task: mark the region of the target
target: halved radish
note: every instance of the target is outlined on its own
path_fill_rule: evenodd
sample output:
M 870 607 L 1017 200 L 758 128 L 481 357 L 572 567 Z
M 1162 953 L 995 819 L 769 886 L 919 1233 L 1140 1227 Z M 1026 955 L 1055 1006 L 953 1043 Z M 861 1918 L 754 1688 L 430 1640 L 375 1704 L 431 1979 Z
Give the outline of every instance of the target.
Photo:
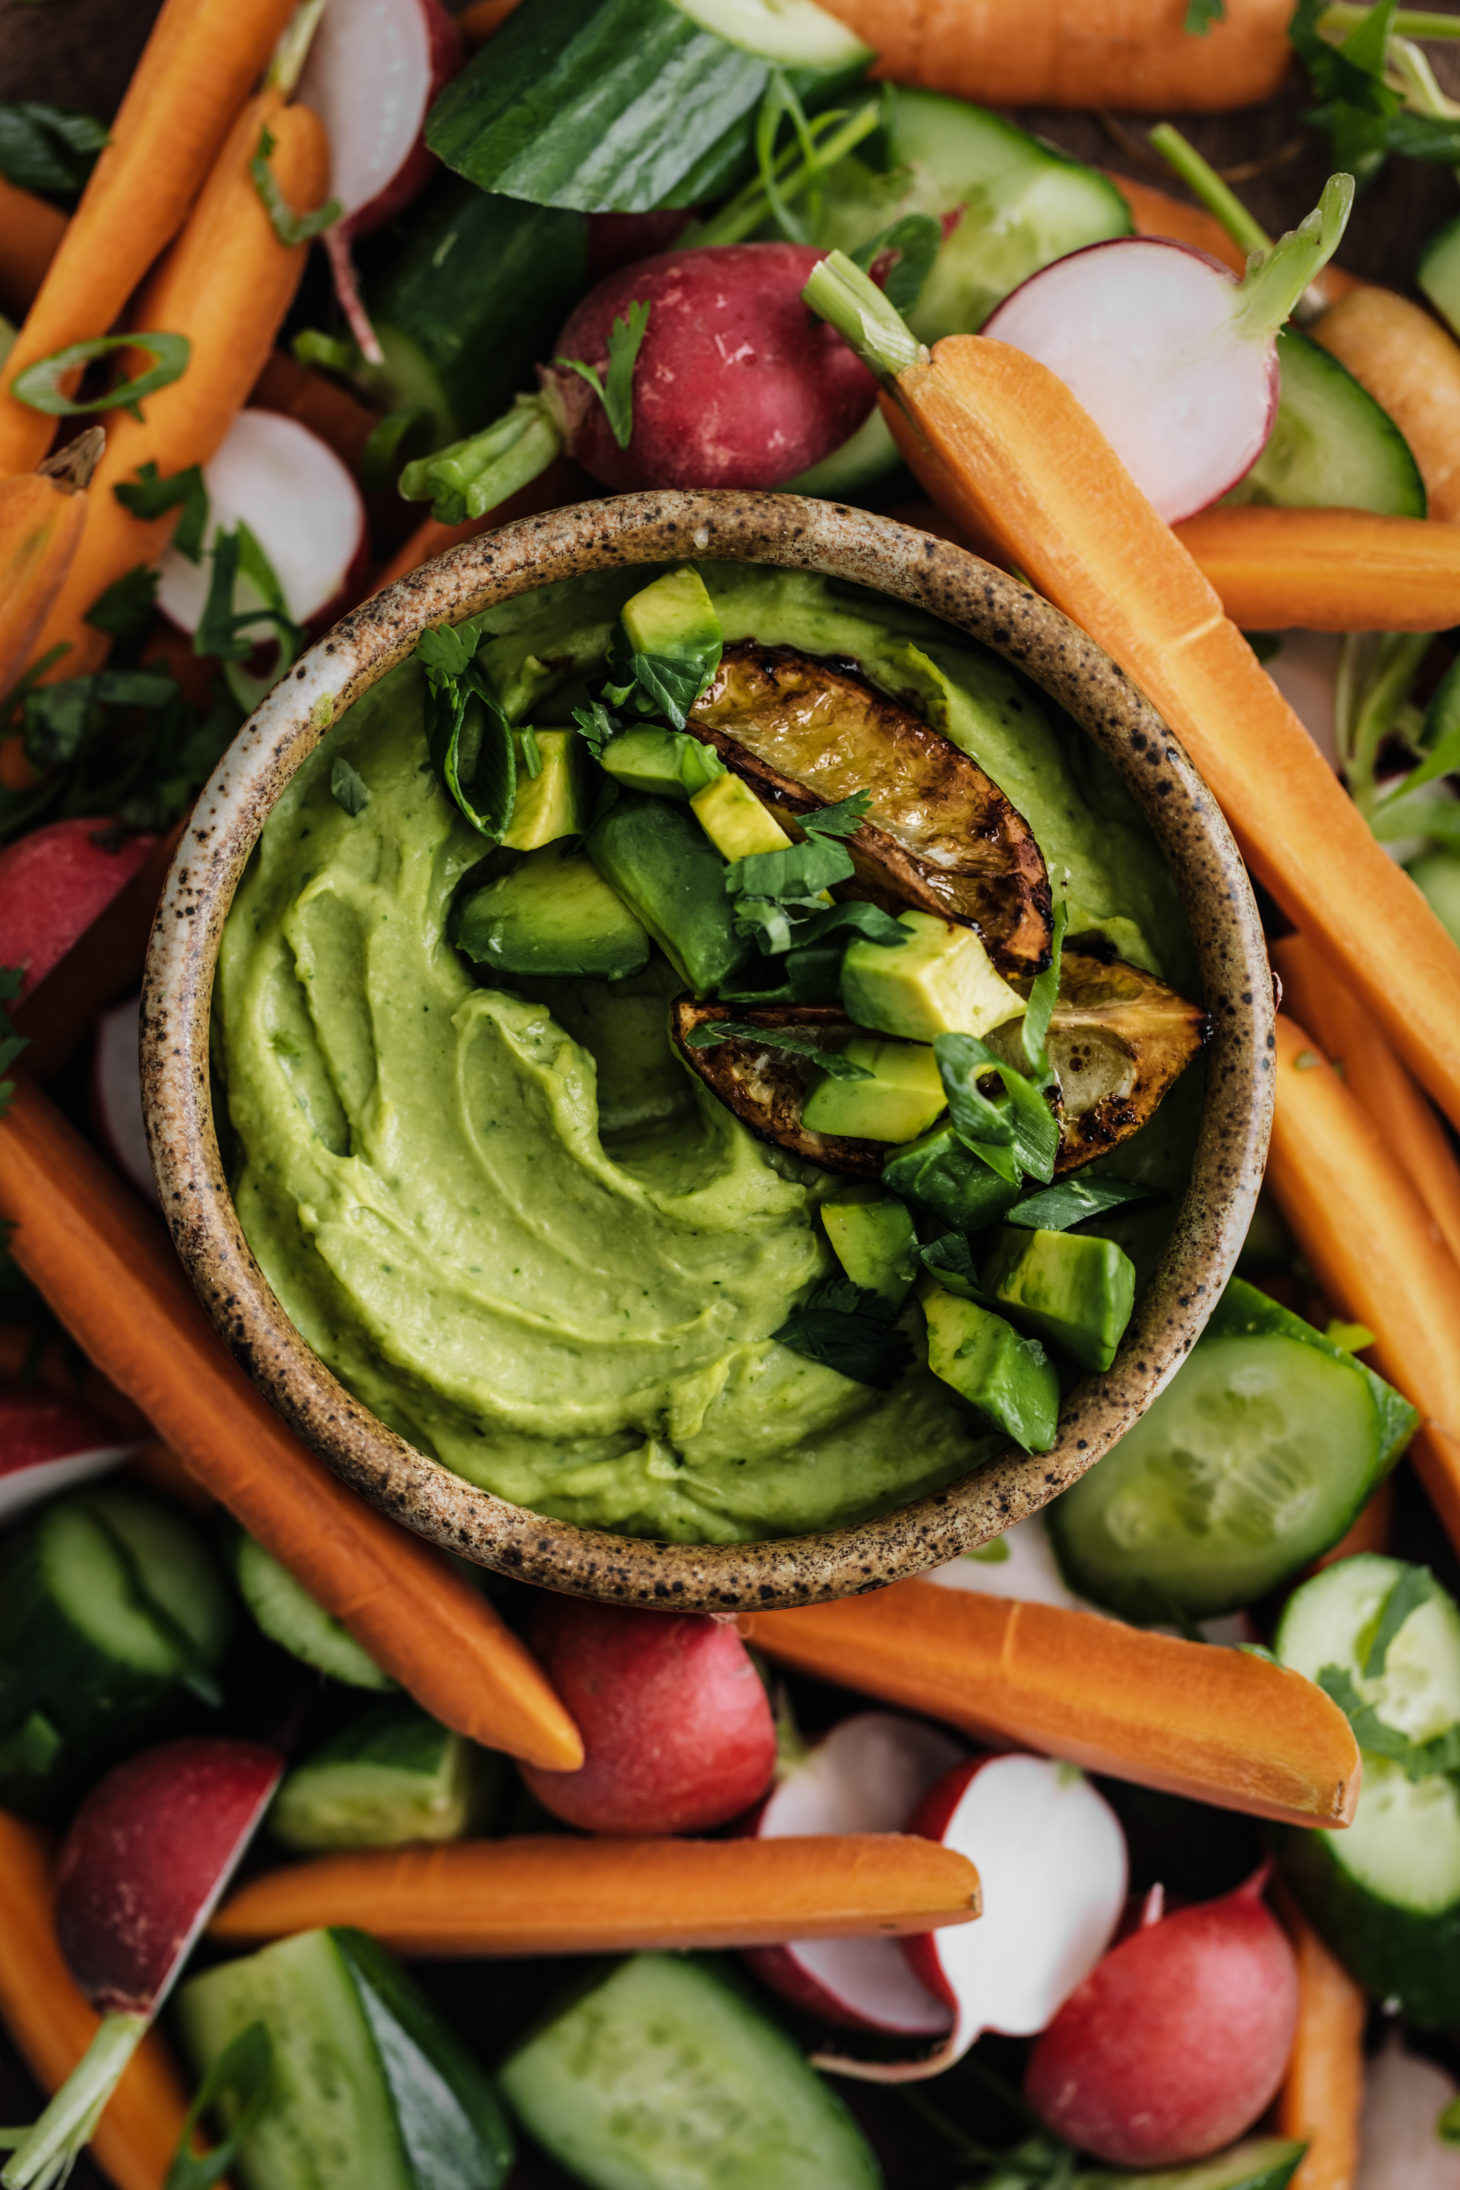
M 424 124 L 432 101 L 461 65 L 464 54 L 459 28 L 438 0 L 327 0 L 300 82 L 300 99 L 319 114 L 327 130 L 331 156 L 329 196 L 340 204 L 342 214 L 324 236 L 338 297 L 358 346 L 370 363 L 383 363 L 381 350 L 360 299 L 350 255 L 351 240 L 372 231 L 405 207 L 429 179 L 437 163 L 424 144 Z
M 1456 2080 L 1436 2063 L 1408 2051 L 1394 2028 L 1369 2065 L 1365 2077 L 1360 2139 L 1360 2163 L 1353 2190 L 1460 2190 L 1460 2149 L 1441 2141 L 1437 2127 L 1441 2114 L 1454 2104 L 1457 2094 Z
M 1280 395 L 1275 335 L 1341 238 L 1353 197 L 1353 179 L 1337 175 L 1328 182 L 1319 208 L 1239 279 L 1226 266 L 1187 245 L 1159 238 L 1122 237 L 1072 253 L 1037 272 L 1006 298 L 984 327 L 984 334 L 1037 357 L 1064 381 L 1099 426 L 1155 509 L 1173 525 L 1205 508 L 1246 474 L 1268 440 Z
M 908 2082 L 939 2074 L 963 2056 L 984 2030 L 1019 2036 L 1041 2031 L 1099 1960 L 1125 1911 L 1128 1868 L 1124 1836 L 1113 1811 L 1078 1768 L 1027 1754 L 982 1757 L 954 1769 L 930 1791 L 908 1828 L 959 1850 L 979 1871 L 983 1913 L 960 1937 L 925 1934 L 903 1942 L 918 1976 L 952 2009 L 952 2028 L 941 2044 L 924 2058 L 887 2064 L 822 2055 L 819 2065 L 873 2082 Z
M 31 1506 L 106 1472 L 138 1450 L 138 1445 L 120 1440 L 114 1428 L 87 1408 L 30 1383 L 8 1380 L 0 1384 L 0 1523 L 10 1523 Z
M 0 963 L 23 968 L 22 999 L 54 968 L 145 863 L 158 839 L 150 833 L 129 833 L 109 819 L 73 817 L 40 827 L 0 850 Z
M 203 471 L 210 506 L 204 545 L 242 521 L 256 537 L 279 581 L 290 617 L 304 625 L 344 599 L 355 576 L 363 577 L 368 548 L 367 515 L 360 491 L 348 468 L 318 435 L 285 414 L 251 408 L 240 411 L 219 450 Z M 210 570 L 206 556 L 195 564 L 171 546 L 161 560 L 158 605 L 183 631 L 196 632 L 208 597 Z M 236 595 L 240 606 L 262 605 L 252 587 L 240 580 Z
M 950 1736 L 902 1713 L 864 1712 L 842 1721 L 787 1770 L 763 1807 L 754 1827 L 757 1837 L 902 1830 L 931 1785 L 966 1758 L 964 1746 Z M 833 2024 L 916 2036 L 937 2036 L 949 2028 L 953 2017 L 945 2002 L 923 1985 L 895 1940 L 868 1938 L 793 1942 L 750 1952 L 747 1959 L 760 1977 L 795 2005 Z
M 32 2128 L 21 2136 L 2 2174 L 7 2190 L 40 2190 L 64 2180 L 149 2024 L 154 2018 L 261 1821 L 282 1774 L 283 1758 L 271 1749 L 234 1739 L 177 1740 L 145 1751 L 109 1773 L 82 1805 L 63 1843 L 57 1874 L 56 1927 L 61 1949 L 76 1981 L 103 2019 L 91 2046 Z
M 103 1014 L 97 1022 L 92 1066 L 91 1107 L 96 1128 L 118 1168 L 146 1199 L 154 1200 L 156 1191 L 144 1121 L 139 1064 L 140 998 L 129 999 Z

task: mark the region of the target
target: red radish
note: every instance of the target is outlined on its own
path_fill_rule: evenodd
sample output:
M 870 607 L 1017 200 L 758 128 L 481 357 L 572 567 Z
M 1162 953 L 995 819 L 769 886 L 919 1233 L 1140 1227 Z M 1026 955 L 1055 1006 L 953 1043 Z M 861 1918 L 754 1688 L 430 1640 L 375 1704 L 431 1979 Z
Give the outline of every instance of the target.
M 1246 474 L 1268 440 L 1281 391 L 1275 337 L 1285 319 L 1340 240 L 1354 193 L 1351 177 L 1331 177 L 1318 210 L 1242 277 L 1189 245 L 1158 238 L 1126 237 L 1086 247 L 1038 271 L 1005 299 L 985 325 L 984 334 L 1035 356 L 1060 376 L 1103 431 L 1135 480 L 1163 517 L 1174 524 L 1208 506 Z
M 520 1766 L 529 1789 L 553 1814 L 584 1830 L 625 1835 L 698 1832 L 736 1817 L 764 1794 L 776 1762 L 776 1731 L 763 1685 L 733 1623 L 703 1616 L 663 1614 L 546 1594 L 539 1598 L 530 1640 L 544 1671 L 583 1734 L 587 1761 L 573 1774 Z
M 120 1441 L 114 1428 L 82 1405 L 57 1396 L 33 1384 L 10 1380 L 0 1382 L 0 1524 L 12 1521 L 32 1505 L 104 1473 L 138 1450 L 138 1445 Z
M 964 1746 L 941 1731 L 898 1713 L 864 1712 L 842 1721 L 786 1771 L 760 1812 L 754 1829 L 758 1837 L 902 1830 L 929 1787 L 965 1758 Z M 872 1938 L 799 1941 L 753 1951 L 746 1957 L 758 1975 L 797 2007 L 842 2027 L 875 2029 L 911 2036 L 936 2036 L 948 2029 L 952 2018 L 946 2004 L 923 1985 L 895 1940 Z
M 205 542 L 242 521 L 254 535 L 277 576 L 290 617 L 304 625 L 344 602 L 355 580 L 363 581 L 368 553 L 367 513 L 358 487 L 348 468 L 318 435 L 288 415 L 250 407 L 241 411 L 203 475 L 210 506 Z M 161 559 L 158 606 L 183 631 L 196 631 L 208 597 L 210 569 L 207 557 L 194 564 L 171 546 Z M 236 593 L 240 605 L 259 605 L 259 595 L 242 579 Z
M 20 997 L 34 989 L 101 915 L 147 859 L 157 840 L 151 833 L 125 833 L 118 824 L 103 818 L 70 818 L 41 827 L 0 851 L 0 963 L 25 969 Z
M 98 1132 L 120 1170 L 145 1198 L 154 1200 L 156 1192 L 144 1120 L 139 1065 L 140 998 L 131 998 L 103 1014 L 97 1023 L 92 1067 L 91 1110 Z
M 327 0 L 300 82 L 299 97 L 324 120 L 331 152 L 330 197 L 339 203 L 342 214 L 324 236 L 338 296 L 360 350 L 372 364 L 384 359 L 361 302 L 350 256 L 352 239 L 369 233 L 404 208 L 426 184 L 437 164 L 424 142 L 425 118 L 436 96 L 463 63 L 464 51 L 458 26 L 438 0 Z
M 1116 2167 L 1181 2167 L 1213 2153 L 1240 2137 L 1264 2111 L 1279 2087 L 1292 2049 L 1298 2010 L 1298 1978 L 1293 1948 L 1261 1899 L 1266 1871 L 1217 1901 L 1184 1908 L 1134 1932 L 1109 1951 L 1068 2000 L 1038 2042 L 1027 2066 L 1024 2097 L 1053 2132 Z
M 1408 2052 L 1393 2029 L 1366 2071 L 1360 2137 L 1360 2163 L 1352 2190 L 1460 2190 L 1460 2148 L 1442 2142 L 1436 2130 L 1439 2117 L 1457 2099 L 1456 2079 L 1432 2061 Z
M 63 1842 L 57 1873 L 56 1926 L 59 1945 L 75 1979 L 103 2019 L 92 2044 L 0 2173 L 6 2190 L 43 2190 L 64 2179 L 153 2017 L 157 2014 L 262 1819 L 282 1776 L 283 1758 L 273 1750 L 236 1739 L 178 1740 L 144 1751 L 107 1775 L 83 1803 Z

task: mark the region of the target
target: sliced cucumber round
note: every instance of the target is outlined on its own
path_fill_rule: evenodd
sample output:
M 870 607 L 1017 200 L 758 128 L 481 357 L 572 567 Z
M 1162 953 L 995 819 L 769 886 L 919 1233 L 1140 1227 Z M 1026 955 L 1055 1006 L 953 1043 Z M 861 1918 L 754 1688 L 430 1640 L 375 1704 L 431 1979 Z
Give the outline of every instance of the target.
M 1386 1646 L 1383 1671 L 1371 1674 L 1366 1669 L 1384 1609 L 1397 1583 L 1410 1571 L 1402 1561 L 1378 1554 L 1364 1554 L 1335 1563 L 1299 1588 L 1286 1605 L 1273 1641 L 1280 1660 L 1315 1681 L 1326 1666 L 1336 1666 L 1349 1678 L 1363 1703 L 1373 1708 L 1382 1722 L 1418 1743 L 1429 1741 L 1460 1722 L 1460 1608 L 1438 1585 L 1410 1612 Z
M 382 1670 L 342 1624 L 325 1612 L 286 1568 L 252 1538 L 240 1532 L 234 1555 L 236 1579 L 245 1601 L 264 1635 L 302 1662 L 348 1686 L 385 1692 L 396 1687 L 394 1680 Z
M 1456 216 L 1441 228 L 1426 247 L 1416 267 L 1416 283 L 1454 333 L 1460 334 L 1460 216 Z
M 833 71 L 865 69 L 875 56 L 843 23 L 810 0 L 675 0 L 682 12 L 710 33 L 786 69 Z
M 1392 419 L 1337 359 L 1295 329 L 1285 327 L 1277 337 L 1282 393 L 1272 432 L 1258 461 L 1225 499 L 1229 502 L 1258 502 L 1283 507 L 1344 507 L 1384 514 L 1424 517 L 1427 505 L 1423 481 L 1409 445 Z

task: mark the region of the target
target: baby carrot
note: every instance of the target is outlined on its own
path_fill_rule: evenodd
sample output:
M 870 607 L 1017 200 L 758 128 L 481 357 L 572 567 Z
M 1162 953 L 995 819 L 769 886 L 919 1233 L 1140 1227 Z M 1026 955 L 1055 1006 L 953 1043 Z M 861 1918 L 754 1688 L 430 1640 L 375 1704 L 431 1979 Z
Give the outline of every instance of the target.
M 62 1958 L 50 1915 L 53 1893 L 50 1862 L 44 1838 L 36 1829 L 0 1811 L 0 2011 L 3 2022 L 38 2080 L 49 2093 L 57 2089 L 85 2052 L 101 2021 L 81 1992 Z M 102 2115 L 92 2139 L 92 2154 L 120 2190 L 161 2190 L 184 2128 L 187 2098 L 161 2037 L 154 2029 L 144 2037 Z
M 1285 1907 L 1282 1913 L 1296 1951 L 1299 1981 L 1298 2024 L 1293 2051 L 1278 2102 L 1278 2126 L 1281 2136 L 1307 2143 L 1307 2151 L 1292 2179 L 1288 2190 L 1353 2190 L 1359 2163 L 1359 2121 L 1364 2082 L 1363 2037 L 1368 2008 L 1365 1996 L 1295 1908 Z
M 164 477 L 209 462 L 264 367 L 303 270 L 307 246 L 284 244 L 275 231 L 250 171 L 266 127 L 275 144 L 268 161 L 285 200 L 296 213 L 317 207 L 328 181 L 328 149 L 322 125 L 311 109 L 281 104 L 281 94 L 269 90 L 251 102 L 238 117 L 181 235 L 145 288 L 135 308 L 134 326 L 182 333 L 192 346 L 182 377 L 146 398 L 142 418 L 118 411 L 107 418 L 108 445 L 94 484 L 94 521 L 38 639 L 38 655 L 63 644 L 69 649 L 48 674 L 66 678 L 96 667 L 110 642 L 85 622 L 86 612 L 107 587 L 133 567 L 157 560 L 181 511 L 146 521 L 125 509 L 112 492 L 150 460 Z
M 821 1837 L 641 1840 L 552 1835 L 332 1855 L 261 1875 L 245 1884 L 224 1905 L 209 1926 L 213 1938 L 235 1944 L 270 1939 L 317 1926 L 360 1925 L 402 1953 L 436 1956 L 515 1956 L 761 1946 L 802 1938 L 908 1934 L 969 1921 L 979 1914 L 979 1882 L 972 1864 L 954 1851 L 916 1835 L 864 1833 Z
M 1247 630 L 1277 631 L 1294 628 L 1327 631 L 1439 631 L 1460 622 L 1460 526 L 1349 509 L 1279 508 L 1253 504 L 1211 508 L 1177 526 L 1177 535 L 1216 591 L 1229 620 Z
M 1460 346 L 1427 310 L 1387 289 L 1362 285 L 1329 307 L 1308 330 L 1314 340 L 1332 353 L 1387 411 L 1409 445 L 1425 482 L 1430 517 L 1446 522 L 1460 520 Z
M 473 4 L 469 6 L 456 18 L 458 27 L 468 48 L 473 49 L 487 42 L 520 2 L 520 0 L 473 0 Z
M 22 1080 L 0 1128 L 0 1212 L 15 1225 L 9 1250 L 98 1369 L 141 1409 L 162 1437 L 239 1520 L 430 1714 L 472 1739 L 552 1769 L 576 1770 L 583 1760 L 578 1733 L 530 1655 L 483 1598 L 434 1551 L 357 1498 L 306 1450 L 247 1381 L 207 1323 L 162 1232 L 40 1092 Z
M 1153 185 L 1107 170 L 1107 177 L 1122 194 L 1130 210 L 1135 231 L 1141 235 L 1184 242 L 1223 263 L 1239 276 L 1245 272 L 1247 254 L 1211 212 L 1186 202 Z
M 801 1609 L 748 1615 L 741 1624 L 748 1640 L 776 1661 L 958 1726 L 980 1737 L 1035 1748 L 1096 1771 L 1227 1808 L 1298 1824 L 1344 1825 L 1350 1821 L 1358 1793 L 1359 1756 L 1346 1720 L 1323 1692 L 1301 1677 L 1251 1655 L 1176 1639 L 1087 1613 L 951 1589 L 925 1582 L 907 1582 L 863 1596 Z
M 67 225 L 65 214 L 45 200 L 0 177 L 0 308 L 18 321 L 29 308 L 57 251 Z
M 105 444 L 101 428 L 90 428 L 33 471 L 0 480 L 0 695 L 10 690 L 29 659 L 36 635 L 75 558 L 88 517 L 87 489 Z
M 150 266 L 183 225 L 212 162 L 292 12 L 294 0 L 165 0 L 104 148 L 0 374 L 0 473 L 29 469 L 47 452 L 54 429 L 53 418 L 18 401 L 9 391 L 21 371 L 65 347 L 107 333 Z

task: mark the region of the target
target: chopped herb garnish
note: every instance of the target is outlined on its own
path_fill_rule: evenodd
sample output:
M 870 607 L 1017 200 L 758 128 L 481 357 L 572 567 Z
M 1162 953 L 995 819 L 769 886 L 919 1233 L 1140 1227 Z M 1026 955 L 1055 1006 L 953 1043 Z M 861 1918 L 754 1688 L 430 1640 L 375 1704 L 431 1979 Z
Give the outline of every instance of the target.
M 171 542 L 193 564 L 200 560 L 209 509 L 208 497 L 201 468 L 195 465 L 166 477 L 160 476 L 155 462 L 149 461 L 139 467 L 135 482 L 117 484 L 112 491 L 122 506 L 141 519 L 153 520 L 180 506 L 182 512 Z
M 1032 983 L 1025 1013 L 1019 1023 L 1021 1046 L 1027 1071 L 1044 1083 L 1051 1071 L 1045 1045 L 1060 986 L 1063 942 L 1068 918 L 1066 905 L 1062 902 L 1053 909 L 1050 964 Z
M 348 760 L 342 756 L 335 759 L 331 767 L 330 780 L 331 795 L 349 816 L 355 817 L 364 811 L 369 802 L 370 793 L 364 779 Z
M 1226 11 L 1225 0 L 1187 0 L 1183 24 L 1185 32 L 1192 35 L 1204 35 L 1213 27 L 1225 19 Z
M 1410 1565 L 1405 1567 L 1386 1597 L 1363 1666 L 1364 1677 L 1370 1679 L 1382 1677 L 1386 1670 L 1389 1647 L 1413 1614 L 1437 1594 L 1437 1586 L 1428 1568 Z
M 250 173 L 277 239 L 289 249 L 308 242 L 339 220 L 343 209 L 339 200 L 332 198 L 313 212 L 298 214 L 290 207 L 269 162 L 276 142 L 268 129 L 263 128 L 258 149 L 250 164 Z
M 860 828 L 870 805 L 870 792 L 860 791 L 846 799 L 796 818 L 805 833 L 804 840 L 777 851 L 753 854 L 726 866 L 725 892 L 737 900 L 737 925 L 763 930 L 762 949 L 772 956 L 789 950 L 794 936 L 786 908 L 817 908 L 826 890 L 852 877 L 855 864 L 841 840 Z
M 930 215 L 915 213 L 904 216 L 881 231 L 852 254 L 854 264 L 869 272 L 883 261 L 888 261 L 882 280 L 883 293 L 893 308 L 904 315 L 915 309 L 943 242 L 942 222 Z
M 72 416 L 124 407 L 138 413 L 141 398 L 178 380 L 187 368 L 191 348 L 188 338 L 179 334 L 160 331 L 101 336 L 69 345 L 27 367 L 11 384 L 10 394 L 30 407 L 51 416 Z M 98 358 L 127 349 L 141 349 L 155 360 L 146 370 L 88 401 L 66 395 L 61 382 Z
M 1320 1668 L 1316 1684 L 1338 1705 L 1348 1719 L 1356 1741 L 1362 1751 L 1397 1762 L 1410 1782 L 1460 1771 L 1460 1725 L 1452 1726 L 1431 1740 L 1420 1743 L 1380 1719 L 1376 1708 L 1363 1700 L 1347 1671 L 1334 1663 Z
M 924 1265 L 945 1290 L 975 1301 L 983 1301 L 983 1295 L 968 1238 L 962 1233 L 950 1232 L 923 1245 L 918 1252 Z
M 433 703 L 430 755 L 446 790 L 470 824 L 491 841 L 498 843 L 510 826 L 516 800 L 517 778 L 516 747 L 511 726 L 475 659 L 478 635 L 464 627 L 438 626 L 423 632 L 415 650 L 425 669 Z
M 109 585 L 85 613 L 85 622 L 113 638 L 112 660 L 114 664 L 122 654 L 133 659 L 149 635 L 154 617 L 159 580 L 156 570 L 139 564 Z
M 830 1077 L 841 1080 L 861 1080 L 874 1077 L 867 1069 L 849 1060 L 836 1050 L 822 1046 L 812 1033 L 802 1030 L 758 1026 L 750 1023 L 726 1020 L 708 1022 L 694 1029 L 685 1037 L 687 1046 L 694 1048 L 711 1047 L 728 1040 L 744 1040 L 812 1060 Z
M 1035 1081 L 1001 1059 L 979 1038 L 963 1034 L 937 1036 L 933 1046 L 957 1137 L 1013 1184 L 1022 1172 L 1046 1183 L 1052 1179 L 1059 1142 L 1059 1125 L 1044 1093 L 1044 1083 Z M 991 1094 L 984 1085 L 991 1075 L 999 1091 Z
M 773 1335 L 781 1344 L 854 1380 L 877 1389 L 888 1389 L 913 1362 L 913 1350 L 905 1333 L 897 1325 L 897 1312 L 875 1293 L 863 1290 L 842 1277 L 825 1282 Z
M 579 359 L 557 358 L 554 363 L 581 376 L 601 402 L 611 430 L 620 448 L 627 449 L 633 434 L 633 376 L 637 357 L 647 329 L 651 307 L 648 302 L 630 302 L 626 317 L 612 321 L 607 343 L 608 357 L 606 381 L 596 368 Z
M 303 632 L 289 613 L 282 587 L 263 546 L 243 521 L 216 534 L 209 552 L 212 566 L 208 593 L 193 643 L 195 654 L 216 656 L 223 663 L 228 686 L 245 712 L 251 712 L 297 657 L 303 642 Z M 253 678 L 240 667 L 271 632 L 277 640 L 277 656 L 268 675 Z M 236 594 L 239 581 L 248 584 L 259 597 L 258 605 L 238 607 Z
M 593 758 L 601 762 L 605 746 L 621 731 L 622 725 L 600 700 L 593 700 L 586 706 L 575 706 L 572 710 L 573 721 L 588 745 Z
M 1062 1231 L 1115 1208 L 1166 1200 L 1163 1190 L 1133 1180 L 1068 1178 L 1027 1195 L 1005 1212 L 1002 1222 L 1030 1229 Z
M 1321 1066 L 1322 1060 L 1313 1050 L 1305 1048 L 1297 1053 L 1294 1059 L 1294 1069 L 1302 1071 L 1317 1069 Z
M 0 101 L 0 175 L 15 187 L 45 195 L 73 196 L 83 188 L 96 157 L 109 139 L 105 124 L 87 112 L 37 101 Z

